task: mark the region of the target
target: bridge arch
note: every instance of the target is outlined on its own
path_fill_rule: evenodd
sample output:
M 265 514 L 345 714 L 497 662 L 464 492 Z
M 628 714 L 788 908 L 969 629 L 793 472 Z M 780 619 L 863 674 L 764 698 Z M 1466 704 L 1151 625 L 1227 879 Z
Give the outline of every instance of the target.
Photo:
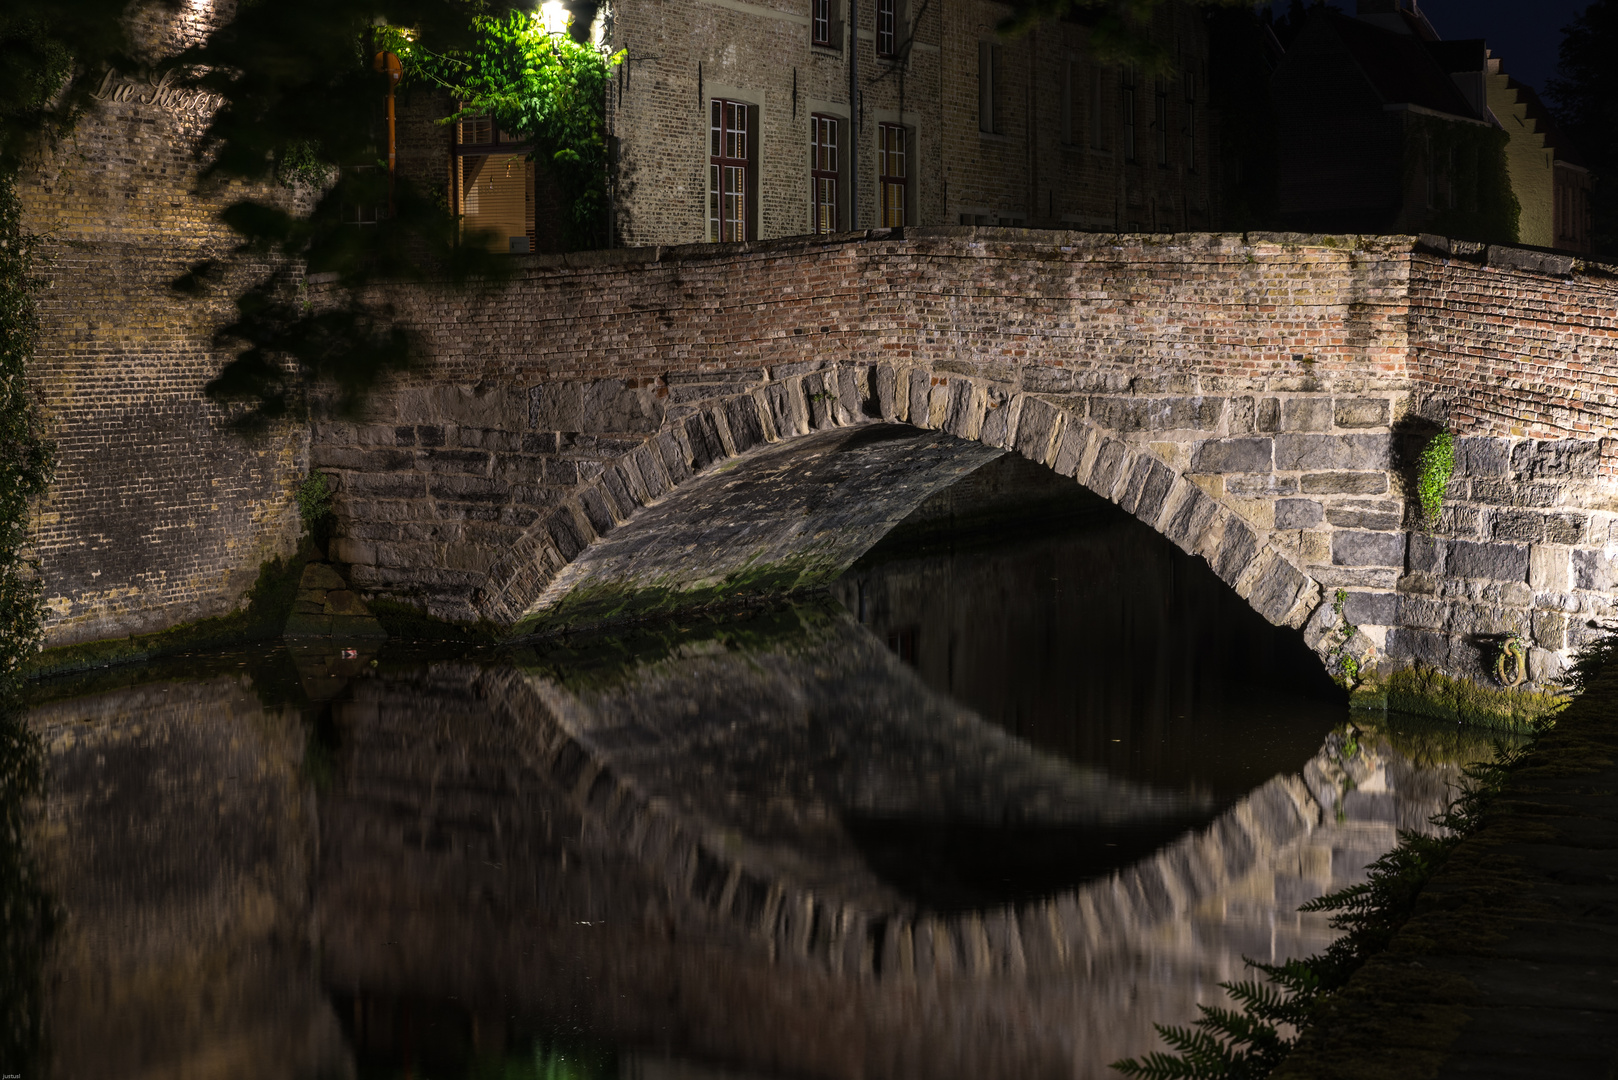
M 652 436 L 619 457 L 537 521 L 490 568 L 472 600 L 480 617 L 518 631 L 589 622 L 740 593 L 801 587 L 832 580 L 932 493 L 1002 453 L 1019 454 L 1113 502 L 1210 567 L 1270 623 L 1303 629 L 1310 645 L 1324 654 L 1333 616 L 1320 585 L 1226 499 L 1208 475 L 1255 449 L 1255 440 L 1229 436 L 1223 401 L 1177 405 L 1184 416 L 1157 418 L 1154 444 L 1098 422 L 1079 401 L 1021 390 L 1007 382 L 912 364 L 837 365 L 788 375 L 669 416 Z M 1176 423 L 1184 440 L 1167 441 Z

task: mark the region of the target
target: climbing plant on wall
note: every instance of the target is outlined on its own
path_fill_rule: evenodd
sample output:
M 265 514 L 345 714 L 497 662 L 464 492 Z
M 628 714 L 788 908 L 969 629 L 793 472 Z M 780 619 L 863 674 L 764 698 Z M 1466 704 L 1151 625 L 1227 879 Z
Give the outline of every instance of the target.
M 414 30 L 379 28 L 378 43 L 396 53 L 403 63 L 406 80 L 442 87 L 463 107 L 445 120 L 487 116 L 504 132 L 534 146 L 532 160 L 557 183 L 566 212 L 562 239 L 571 251 L 602 245 L 607 235 L 607 148 L 605 124 L 605 92 L 611 68 L 623 60 L 623 51 L 610 55 L 565 33 L 550 32 L 539 14 L 513 10 L 502 16 L 479 15 L 472 19 L 473 40 L 469 47 L 451 52 L 434 52 Z
M 36 285 L 31 272 L 35 238 L 24 230 L 13 176 L 0 171 L 0 698 L 10 690 L 19 665 L 38 645 L 43 608 L 38 581 L 24 553 L 30 506 L 46 489 L 51 478 L 53 457 L 51 446 L 41 437 L 39 421 L 27 387 L 27 367 L 38 341 L 38 325 L 30 292 Z
M 1498 128 L 1452 122 L 1411 112 L 1405 113 L 1406 165 L 1406 186 L 1429 186 L 1428 195 L 1436 211 L 1423 228 L 1450 238 L 1491 243 L 1513 244 L 1518 240 L 1520 204 L 1511 187 L 1506 161 L 1507 134 Z

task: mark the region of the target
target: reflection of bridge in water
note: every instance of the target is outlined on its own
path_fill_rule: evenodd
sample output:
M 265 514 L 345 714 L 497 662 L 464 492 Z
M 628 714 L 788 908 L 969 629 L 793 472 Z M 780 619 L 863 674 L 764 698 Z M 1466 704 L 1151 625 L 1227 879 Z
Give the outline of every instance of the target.
M 1151 1022 L 1184 1022 L 1252 957 L 1308 954 L 1330 940 L 1324 919 L 1297 915 L 1298 903 L 1343 883 L 1439 807 L 1455 765 L 1418 767 L 1383 740 L 1331 738 L 1300 775 L 1277 776 L 1227 807 L 1181 791 L 1113 778 L 1036 751 L 931 690 L 847 615 L 793 611 L 794 629 L 740 640 L 768 619 L 678 639 L 672 652 L 550 669 L 443 663 L 353 681 L 309 734 L 287 712 L 258 705 L 237 679 L 110 692 L 37 711 L 51 751 L 50 878 L 68 913 L 51 973 L 59 1075 L 94 1075 L 113 1044 L 59 1035 L 90 1030 L 108 1007 L 165 1035 L 140 1041 L 154 1070 L 232 1051 L 238 1076 L 290 1074 L 286 1044 L 313 1066 L 345 1057 L 337 1030 L 385 1050 L 446 1040 L 483 1055 L 533 1031 L 584 1031 L 615 1045 L 765 1071 L 817 1076 L 1104 1076 L 1106 1062 L 1155 1046 Z M 176 986 L 214 1003 L 208 1016 L 184 1005 Z

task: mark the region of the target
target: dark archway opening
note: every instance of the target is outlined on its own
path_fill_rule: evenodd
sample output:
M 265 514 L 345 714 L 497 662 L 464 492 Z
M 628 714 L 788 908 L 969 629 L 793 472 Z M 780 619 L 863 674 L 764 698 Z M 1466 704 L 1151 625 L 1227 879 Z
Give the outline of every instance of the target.
M 845 606 L 930 685 L 1043 751 L 1121 779 L 1179 794 L 1197 812 L 1143 827 L 1032 830 L 1009 822 L 1003 829 L 945 821 L 849 820 L 848 824 L 876 872 L 926 906 L 956 910 L 1050 894 L 1143 858 L 1190 827 L 1206 823 L 1277 773 L 1295 773 L 1319 750 L 1326 733 L 1346 719 L 1343 696 L 1296 630 L 1271 625 L 1213 573 L 1212 569 L 1105 499 L 1018 456 L 1007 454 L 929 499 L 855 564 L 833 589 Z

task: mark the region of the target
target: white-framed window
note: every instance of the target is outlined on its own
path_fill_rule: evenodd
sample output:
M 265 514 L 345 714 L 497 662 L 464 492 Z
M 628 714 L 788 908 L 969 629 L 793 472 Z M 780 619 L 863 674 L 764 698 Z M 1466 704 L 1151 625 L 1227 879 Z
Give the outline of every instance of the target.
M 901 124 L 879 123 L 878 131 L 879 227 L 900 227 L 906 224 L 909 207 L 908 129 Z
M 752 165 L 750 131 L 750 109 L 748 103 L 715 98 L 710 104 L 710 172 L 708 222 L 708 239 L 717 242 L 732 242 L 750 239 Z
M 820 234 L 836 232 L 840 227 L 840 167 L 839 140 L 841 124 L 838 118 L 821 114 L 812 114 L 810 119 L 811 189 L 812 224 L 814 233 Z

